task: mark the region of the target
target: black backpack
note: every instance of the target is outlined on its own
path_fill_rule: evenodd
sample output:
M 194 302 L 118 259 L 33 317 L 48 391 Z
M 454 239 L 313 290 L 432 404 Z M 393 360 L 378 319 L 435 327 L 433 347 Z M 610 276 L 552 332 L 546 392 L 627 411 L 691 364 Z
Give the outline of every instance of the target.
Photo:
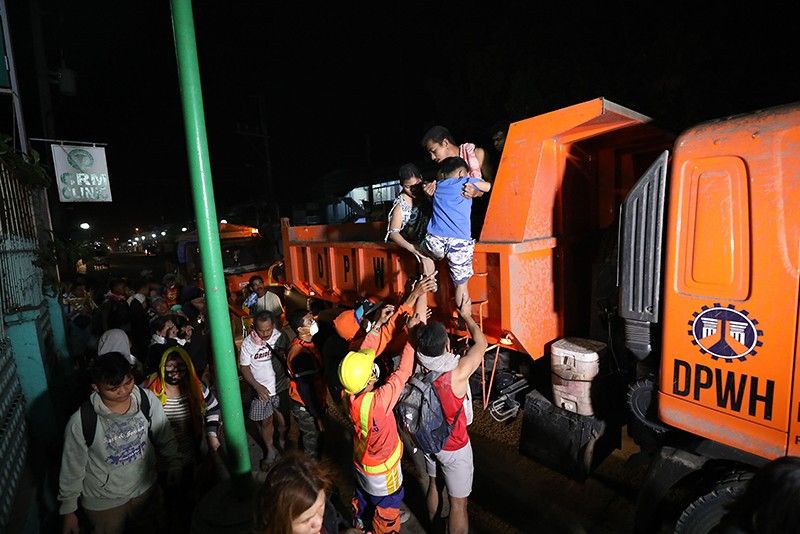
M 431 372 L 425 374 L 418 372 L 413 375 L 405 386 L 394 409 L 398 423 L 411 435 L 415 443 L 423 452 L 432 454 L 440 452 L 451 434 L 463 410 L 463 405 L 457 410 L 452 424 L 448 424 L 441 404 L 441 400 L 432 382 L 440 377 L 443 373 Z
M 80 416 L 83 434 L 86 444 L 88 450 L 93 443 L 96 431 L 97 423 L 97 415 L 90 400 L 86 400 L 81 404 L 80 411 Z M 146 418 L 148 426 L 148 437 L 151 443 L 153 442 L 152 436 L 151 425 L 150 400 L 145 391 L 140 385 L 135 386 L 139 389 L 141 398 L 140 405 L 140 410 Z

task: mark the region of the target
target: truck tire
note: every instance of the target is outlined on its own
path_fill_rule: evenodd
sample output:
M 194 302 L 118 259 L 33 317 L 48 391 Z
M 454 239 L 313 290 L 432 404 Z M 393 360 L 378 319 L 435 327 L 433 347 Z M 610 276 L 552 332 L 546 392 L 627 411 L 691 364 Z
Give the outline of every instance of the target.
M 691 502 L 682 512 L 675 526 L 675 534 L 708 534 L 715 528 L 729 511 L 727 507 L 743 494 L 753 473 L 745 471 L 734 471 L 729 473 L 715 485 L 712 490 Z

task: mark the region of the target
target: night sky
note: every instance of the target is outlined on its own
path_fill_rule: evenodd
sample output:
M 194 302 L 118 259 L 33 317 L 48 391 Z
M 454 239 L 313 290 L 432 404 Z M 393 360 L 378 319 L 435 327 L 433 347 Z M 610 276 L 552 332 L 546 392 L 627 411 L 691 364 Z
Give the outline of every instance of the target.
M 796 101 L 800 92 L 800 61 L 796 61 L 798 7 L 769 7 L 767 3 L 664 3 L 656 11 L 648 3 L 498 2 L 479 5 L 448 2 L 406 3 L 287 3 L 206 0 L 193 2 L 214 183 L 219 212 L 237 204 L 268 199 L 264 141 L 240 132 L 259 130 L 262 117 L 268 129 L 275 199 L 286 216 L 293 202 L 315 199 L 325 174 L 339 170 L 366 177 L 393 177 L 396 166 L 408 161 L 426 162 L 418 140 L 429 126 L 440 123 L 450 127 L 458 141 L 473 141 L 489 148 L 490 128 L 499 121 L 517 120 L 600 96 L 650 116 L 674 133 L 703 120 Z M 51 70 L 63 62 L 77 73 L 77 96 L 63 96 L 50 84 L 55 138 L 106 142 L 114 204 L 83 204 L 53 207 L 63 230 L 85 218 L 112 235 L 128 236 L 134 228 L 192 219 L 183 127 L 168 1 L 120 2 L 39 0 L 45 60 Z M 8 1 L 29 136 L 44 137 L 34 65 L 30 10 L 25 2 Z M 35 147 L 49 159 L 49 147 L 39 144 Z

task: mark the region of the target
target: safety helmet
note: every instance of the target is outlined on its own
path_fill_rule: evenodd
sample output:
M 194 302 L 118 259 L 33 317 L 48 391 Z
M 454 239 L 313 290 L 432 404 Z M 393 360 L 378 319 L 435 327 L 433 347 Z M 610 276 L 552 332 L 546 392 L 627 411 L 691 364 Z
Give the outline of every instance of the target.
M 341 383 L 348 394 L 356 394 L 362 391 L 367 385 L 373 374 L 373 366 L 376 355 L 373 349 L 364 349 L 360 351 L 352 351 L 347 354 L 341 362 L 338 369 L 338 375 Z

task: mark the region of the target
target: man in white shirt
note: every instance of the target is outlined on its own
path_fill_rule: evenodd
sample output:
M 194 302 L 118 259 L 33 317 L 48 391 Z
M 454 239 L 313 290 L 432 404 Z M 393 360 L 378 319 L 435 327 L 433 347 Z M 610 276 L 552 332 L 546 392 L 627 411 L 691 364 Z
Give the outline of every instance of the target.
M 277 459 L 278 453 L 273 442 L 274 434 L 274 424 L 277 423 L 279 444 L 285 443 L 286 422 L 279 408 L 280 404 L 275 382 L 283 377 L 276 377 L 273 357 L 282 360 L 286 356 L 279 351 L 285 351 L 286 341 L 281 331 L 275 328 L 273 315 L 266 311 L 260 311 L 255 318 L 253 328 L 248 336 L 243 340 L 240 351 L 239 360 L 242 377 L 255 389 L 256 397 L 251 401 L 248 418 L 259 423 L 260 432 L 266 447 L 266 453 L 261 463 L 262 470 Z
M 262 277 L 258 275 L 254 275 L 249 280 L 249 286 L 256 298 L 251 297 L 247 299 L 246 305 L 250 308 L 252 316 L 261 311 L 267 311 L 271 313 L 274 318 L 279 318 L 283 312 L 283 307 L 279 297 L 274 293 L 268 290 L 267 286 L 265 285 Z

